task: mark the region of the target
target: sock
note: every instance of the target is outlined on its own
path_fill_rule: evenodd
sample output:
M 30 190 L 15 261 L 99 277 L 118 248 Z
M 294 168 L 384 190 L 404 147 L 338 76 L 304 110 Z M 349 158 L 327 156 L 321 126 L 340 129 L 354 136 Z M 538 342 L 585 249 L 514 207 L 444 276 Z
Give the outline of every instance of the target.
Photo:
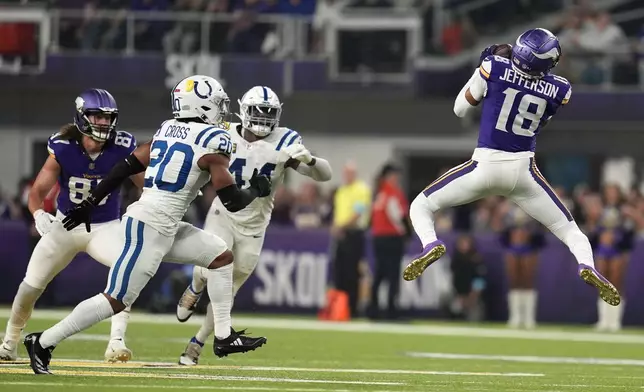
M 508 301 L 508 312 L 509 310 L 508 324 L 512 327 L 517 327 L 522 323 L 521 316 L 521 294 L 519 290 L 513 290 L 515 289 L 509 291 L 507 299 Z
M 537 301 L 537 294 L 535 290 L 522 290 L 522 297 L 524 317 L 524 323 L 527 328 L 534 328 L 536 324 L 536 317 L 537 307 L 536 309 Z
M 190 287 L 192 291 L 196 294 L 201 293 L 204 289 L 206 285 L 206 281 L 208 272 L 208 269 L 203 267 L 195 266 L 193 269 L 192 279 Z
M 609 309 L 607 309 L 611 306 L 609 305 L 604 301 L 600 298 L 598 298 L 597 302 L 597 306 L 598 320 L 596 325 L 596 329 L 603 330 L 607 328 L 607 311 L 609 311 Z
M 424 247 L 430 243 L 437 240 L 434 224 L 434 217 L 433 212 L 437 209 L 432 209 L 429 201 L 422 192 L 413 201 L 410 207 L 410 219 L 415 232 L 421 241 L 423 246 Z
M 20 335 L 31 315 L 36 302 L 44 290 L 34 288 L 23 281 L 20 285 L 17 292 L 12 305 L 10 318 L 7 323 L 7 327 L 4 339 L 5 344 L 9 346 L 13 349 L 20 338 Z
M 225 339 L 230 335 L 232 322 L 231 319 L 231 314 L 233 299 L 233 263 L 216 269 L 208 270 L 207 287 L 213 313 L 215 336 L 220 339 Z
M 40 338 L 40 343 L 43 348 L 55 346 L 63 340 L 96 324 L 101 321 L 111 317 L 114 313 L 110 303 L 106 297 L 102 294 L 97 295 L 85 300 L 78 304 L 68 316 L 52 327 L 43 332 Z
M 609 319 L 608 318 L 609 323 L 609 327 L 611 331 L 617 331 L 621 330 L 622 326 L 622 320 L 625 303 L 624 298 L 623 298 L 618 306 L 611 306 L 606 304 L 608 309 Z
M 201 341 L 199 341 L 196 337 L 192 337 L 194 338 L 191 338 L 190 343 L 193 343 L 197 344 L 201 347 L 205 346 L 203 345 L 205 344 Z
M 207 307 L 207 313 L 201 326 L 195 337 L 198 342 L 206 342 L 209 337 L 214 331 L 215 327 L 214 322 L 213 310 L 210 302 Z M 200 344 L 203 346 L 203 343 Z
M 579 264 L 583 264 L 594 267 L 594 262 L 592 250 L 590 243 L 586 235 L 582 232 L 574 221 L 573 221 L 556 230 L 551 231 L 563 242 L 567 245 Z
M 118 339 L 125 341 L 125 335 L 127 328 L 127 326 L 130 316 L 131 307 L 129 306 L 119 313 L 112 316 L 111 321 L 111 331 L 110 338 L 111 340 Z

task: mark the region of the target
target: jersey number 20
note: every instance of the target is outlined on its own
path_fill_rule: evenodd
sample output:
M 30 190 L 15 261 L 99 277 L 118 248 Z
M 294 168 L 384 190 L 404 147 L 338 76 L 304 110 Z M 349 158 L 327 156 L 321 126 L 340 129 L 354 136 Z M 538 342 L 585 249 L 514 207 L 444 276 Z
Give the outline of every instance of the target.
M 194 152 L 191 146 L 183 143 L 176 142 L 168 148 L 168 143 L 162 139 L 152 142 L 151 151 L 158 151 L 157 156 L 150 160 L 146 173 L 153 174 L 145 178 L 145 187 L 149 188 L 155 185 L 158 189 L 172 192 L 176 192 L 182 189 L 186 184 L 191 168 L 192 163 L 194 156 Z M 172 180 L 164 177 L 165 172 L 168 168 L 176 174 L 176 178 Z M 175 156 L 178 152 L 180 156 Z
M 517 135 L 531 137 L 535 135 L 535 131 L 539 125 L 545 112 L 547 105 L 546 100 L 540 97 L 524 93 L 513 88 L 508 88 L 503 91 L 505 97 L 495 128 L 500 131 L 507 132 L 511 132 Z M 518 96 L 521 98 L 515 111 L 513 108 Z M 511 126 L 508 130 L 508 122 L 511 122 Z

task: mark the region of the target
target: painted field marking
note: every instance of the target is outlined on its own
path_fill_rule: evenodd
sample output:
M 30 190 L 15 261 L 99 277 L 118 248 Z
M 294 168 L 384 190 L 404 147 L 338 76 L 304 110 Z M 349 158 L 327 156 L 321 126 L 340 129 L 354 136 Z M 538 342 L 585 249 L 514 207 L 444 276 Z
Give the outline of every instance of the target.
M 424 352 L 407 352 L 406 355 L 411 357 L 418 358 L 443 359 L 464 360 L 506 361 L 509 362 L 534 363 L 565 364 L 605 365 L 640 366 L 644 366 L 644 360 L 604 358 L 557 357 L 527 356 L 491 355 L 467 354 L 438 353 Z
M 102 369 L 106 368 L 119 369 L 196 369 L 219 370 L 241 371 L 260 372 L 275 372 L 280 371 L 284 372 L 313 373 L 334 373 L 357 374 L 391 374 L 424 375 L 469 376 L 514 377 L 543 377 L 544 373 L 490 372 L 469 372 L 447 371 L 416 370 L 400 369 L 373 369 L 327 368 L 283 367 L 245 366 L 215 365 L 200 365 L 188 367 L 179 365 L 174 363 L 158 362 L 141 362 L 133 361 L 125 363 L 116 363 L 112 364 L 96 360 L 80 360 L 72 359 L 70 360 L 62 359 L 52 361 L 51 365 L 56 374 L 56 367 L 69 368 L 98 368 Z M 0 362 L 0 370 L 20 366 L 28 365 L 28 361 L 15 361 L 4 363 Z
M 463 326 L 415 325 L 404 325 L 392 323 L 372 323 L 359 321 L 345 322 L 330 322 L 314 320 L 267 318 L 263 317 L 233 317 L 233 323 L 247 327 L 292 330 L 353 332 L 364 333 L 376 333 L 416 335 L 453 336 L 512 339 L 590 342 L 638 344 L 644 344 L 644 334 L 632 334 L 622 333 L 608 334 L 592 332 L 535 330 L 530 331 L 514 330 L 503 328 L 469 327 Z M 177 325 L 176 317 L 172 315 L 166 315 L 139 313 L 135 312 L 131 314 L 130 322 L 137 323 L 172 325 Z M 36 310 L 31 319 L 59 320 L 68 315 L 69 311 L 53 310 Z M 191 325 L 201 325 L 204 316 L 194 315 L 184 324 Z M 3 307 L 0 311 L 0 317 L 7 318 L 10 314 L 10 309 Z
M 301 383 L 324 384 L 366 385 L 375 386 L 403 386 L 407 384 L 398 382 L 377 382 L 355 381 L 330 380 L 312 379 L 299 379 L 264 377 L 224 376 L 215 375 L 195 374 L 175 373 L 169 374 L 147 373 L 123 372 L 90 371 L 82 370 L 54 370 L 54 374 L 64 376 L 114 377 L 127 378 L 172 379 L 188 379 L 192 380 L 225 381 L 260 382 L 285 383 Z M 0 374 L 33 374 L 32 369 L 14 368 L 0 368 Z
M 297 392 L 352 392 L 351 390 L 343 389 L 304 388 L 265 387 L 235 386 L 226 385 L 221 387 L 222 389 L 229 390 L 258 391 L 274 391 Z M 194 390 L 212 390 L 217 388 L 210 385 L 193 386 L 187 385 L 151 385 L 129 384 L 110 384 L 105 386 L 110 388 L 125 389 L 171 389 Z M 3 385 L 26 386 L 43 386 L 82 387 L 95 388 L 96 384 L 76 383 L 48 382 L 3 382 Z M 379 390 L 375 392 L 395 392 L 388 390 Z

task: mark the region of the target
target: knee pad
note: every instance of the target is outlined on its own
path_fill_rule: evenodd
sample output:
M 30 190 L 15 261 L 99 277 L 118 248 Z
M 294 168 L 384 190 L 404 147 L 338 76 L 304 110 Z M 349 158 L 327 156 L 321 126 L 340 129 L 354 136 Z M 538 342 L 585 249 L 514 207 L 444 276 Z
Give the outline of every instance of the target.
M 410 206 L 410 215 L 421 214 L 429 214 L 433 213 L 438 210 L 437 206 L 428 198 L 421 192 L 412 202 Z

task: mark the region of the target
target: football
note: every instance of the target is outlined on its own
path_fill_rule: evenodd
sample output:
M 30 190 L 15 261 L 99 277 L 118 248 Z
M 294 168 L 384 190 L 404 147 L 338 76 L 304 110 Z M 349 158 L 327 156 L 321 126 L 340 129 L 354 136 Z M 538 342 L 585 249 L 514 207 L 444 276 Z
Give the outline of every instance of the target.
M 498 47 L 494 50 L 494 54 L 500 56 L 507 58 L 510 58 L 512 51 L 512 45 L 508 44 L 501 44 L 497 46 Z

